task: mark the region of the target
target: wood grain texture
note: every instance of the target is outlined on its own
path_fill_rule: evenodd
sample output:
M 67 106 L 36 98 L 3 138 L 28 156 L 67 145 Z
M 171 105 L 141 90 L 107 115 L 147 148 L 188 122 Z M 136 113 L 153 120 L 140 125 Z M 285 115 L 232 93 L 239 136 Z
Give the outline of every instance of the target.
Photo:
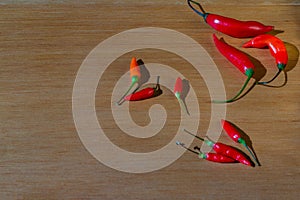
M 162 27 L 176 30 L 189 36 L 202 45 L 211 56 L 221 72 L 228 96 L 234 95 L 244 81 L 244 77 L 222 57 L 212 43 L 211 36 L 215 32 L 196 15 L 181 1 L 146 1 L 142 3 L 135 1 L 112 1 L 88 1 L 84 3 L 77 1 L 53 1 L 40 4 L 35 1 L 23 1 L 24 5 L 15 1 L 4 1 L 0 7 L 0 131 L 0 199 L 284 199 L 299 199 L 299 161 L 300 103 L 300 79 L 299 56 L 300 42 L 299 5 L 298 1 L 246 1 L 241 1 L 233 8 L 229 1 L 204 1 L 207 11 L 244 20 L 251 19 L 274 25 L 276 29 L 284 31 L 277 36 L 287 43 L 290 59 L 287 67 L 288 81 L 284 87 L 278 88 L 255 87 L 249 94 L 237 102 L 227 105 L 227 119 L 235 123 L 249 135 L 262 166 L 253 169 L 240 165 L 221 165 L 203 161 L 188 152 L 171 165 L 158 171 L 145 174 L 129 174 L 110 169 L 92 157 L 82 144 L 76 132 L 72 114 L 72 90 L 77 71 L 85 58 L 94 47 L 107 38 L 122 31 L 139 27 Z M 129 60 L 133 54 L 144 59 L 145 63 L 154 61 L 167 64 L 182 72 L 196 89 L 196 93 L 200 102 L 201 118 L 199 132 L 206 132 L 211 117 L 208 91 L 202 78 L 194 75 L 194 69 L 185 61 L 171 53 L 152 50 L 140 50 L 121 56 L 109 67 L 109 73 L 113 78 L 104 78 L 96 93 L 96 109 L 99 120 L 115 144 L 127 150 L 138 152 L 147 152 L 160 148 L 170 141 L 178 125 L 179 106 L 171 91 L 166 91 L 163 95 L 152 102 L 141 103 L 131 106 L 131 114 L 136 123 L 142 125 L 149 123 L 148 108 L 156 102 L 164 105 L 169 114 L 166 126 L 157 136 L 146 140 L 130 138 L 120 131 L 111 118 L 111 112 L 109 106 L 111 87 L 118 77 L 127 70 Z M 268 79 L 275 73 L 274 62 L 267 51 L 250 49 L 246 51 L 260 62 L 259 73 L 264 79 Z M 217 33 L 231 44 L 239 47 L 248 39 L 236 39 Z M 223 135 L 220 141 L 242 148 Z M 282 83 L 282 75 L 275 83 Z M 197 140 L 192 144 L 200 144 Z

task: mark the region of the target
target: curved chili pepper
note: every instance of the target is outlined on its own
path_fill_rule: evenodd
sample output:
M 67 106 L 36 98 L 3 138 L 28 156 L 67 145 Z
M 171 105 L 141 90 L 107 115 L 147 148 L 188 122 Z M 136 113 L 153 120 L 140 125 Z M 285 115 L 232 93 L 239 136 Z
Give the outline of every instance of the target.
M 218 142 L 216 142 L 216 143 L 210 140 L 206 140 L 191 133 L 184 129 L 184 131 L 195 137 L 200 140 L 205 142 L 208 146 L 212 147 L 214 151 L 218 154 L 219 154 L 232 158 L 237 161 L 245 165 L 254 167 L 254 163 L 243 154 L 236 149 L 228 145 Z
M 191 152 L 197 154 L 199 158 L 204 159 L 208 161 L 222 163 L 234 163 L 237 161 L 232 158 L 219 154 L 215 153 L 202 153 L 200 150 L 200 153 L 197 152 L 193 150 L 188 148 L 182 143 L 177 141 L 176 144 L 181 146 Z M 199 147 L 194 147 L 194 149 L 199 149 Z
M 223 128 L 226 132 L 229 137 L 234 141 L 243 145 L 249 152 L 257 164 L 260 165 L 257 160 L 257 159 L 252 152 L 246 143 L 246 141 L 242 138 L 241 134 L 237 128 L 234 125 L 227 121 L 222 119 L 221 121 Z
M 161 93 L 162 95 L 162 91 L 159 86 L 155 86 L 157 87 L 151 88 L 151 87 L 143 89 L 135 93 L 129 95 L 124 98 L 124 100 L 129 101 L 136 101 L 143 100 L 155 97 L 160 95 Z
M 124 100 L 129 101 L 136 101 L 143 100 L 151 98 L 158 96 L 162 94 L 162 90 L 161 90 L 158 82 L 157 81 L 156 87 L 152 88 L 150 87 L 146 88 L 134 93 L 129 95 L 124 98 Z
M 119 106 L 121 102 L 124 98 L 129 92 L 136 83 L 138 83 L 139 80 L 141 76 L 140 69 L 135 57 L 133 57 L 131 61 L 130 68 L 131 85 L 130 86 L 128 90 L 126 92 L 117 103 Z
M 237 95 L 232 98 L 228 100 L 222 101 L 214 101 L 212 102 L 219 103 L 227 103 L 232 102 L 237 99 L 246 87 L 254 73 L 255 66 L 254 65 L 246 54 L 243 52 L 228 44 L 224 41 L 217 38 L 215 34 L 213 34 L 213 38 L 215 45 L 221 54 L 225 57 L 235 66 L 244 74 L 248 77 L 247 78 L 244 84 L 240 90 L 237 94 Z
M 187 0 L 187 2 L 191 9 L 201 16 L 202 16 L 206 23 L 216 30 L 233 37 L 240 38 L 254 37 L 271 31 L 274 29 L 274 26 L 267 26 L 259 22 L 255 21 L 242 21 L 231 18 L 205 12 L 200 3 L 196 2 L 192 0 Z M 192 3 L 193 3 L 199 6 L 200 10 L 200 11 L 194 8 L 191 4 Z
M 269 83 L 270 83 L 277 78 L 280 73 L 285 67 L 288 61 L 288 57 L 287 50 L 285 46 L 283 41 L 276 37 L 272 35 L 268 34 L 264 34 L 256 37 L 247 42 L 242 46 L 245 48 L 252 48 L 250 47 L 259 48 L 263 48 L 268 47 L 272 56 L 275 58 L 278 70 L 277 74 L 270 80 L 265 82 L 258 82 L 258 84 L 262 84 L 265 85 Z

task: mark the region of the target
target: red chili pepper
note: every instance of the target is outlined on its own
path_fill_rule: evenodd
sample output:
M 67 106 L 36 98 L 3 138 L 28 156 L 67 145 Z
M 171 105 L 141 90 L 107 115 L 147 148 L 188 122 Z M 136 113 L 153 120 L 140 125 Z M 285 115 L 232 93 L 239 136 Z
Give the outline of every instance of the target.
M 158 96 L 162 94 L 162 90 L 161 90 L 158 82 L 157 81 L 156 87 L 152 88 L 150 87 L 146 88 L 134 93 L 129 95 L 124 98 L 124 100 L 129 101 L 136 101 L 143 100 L 151 98 Z
M 200 153 L 199 156 L 201 158 L 209 161 L 221 163 L 234 163 L 237 161 L 232 158 L 218 154 L 214 153 Z
M 225 101 L 213 101 L 216 103 L 225 103 L 232 102 L 237 99 L 246 87 L 254 73 L 255 66 L 254 65 L 246 54 L 243 52 L 228 44 L 224 41 L 217 38 L 215 34 L 213 34 L 213 38 L 215 45 L 221 54 L 225 57 L 235 66 L 243 73 L 247 76 L 247 77 L 246 81 L 241 89 L 237 94 L 237 95 L 230 99 Z
M 198 155 L 200 157 L 198 158 L 204 159 L 208 161 L 216 162 L 221 163 L 234 163 L 237 161 L 232 158 L 219 154 L 215 153 L 202 153 L 199 149 L 199 147 L 194 147 L 194 149 L 197 149 L 201 152 L 199 153 L 193 150 L 186 147 L 185 146 L 184 144 L 180 142 L 176 142 L 176 144 L 181 146 L 189 151 Z
M 268 47 L 272 56 L 275 58 L 277 66 L 279 71 L 278 72 L 271 80 L 264 82 L 258 82 L 258 84 L 267 84 L 275 80 L 280 73 L 285 67 L 288 61 L 288 56 L 286 48 L 283 41 L 276 37 L 272 35 L 267 34 L 263 34 L 256 37 L 247 42 L 243 45 L 243 47 L 248 48 L 254 47 L 255 48 L 263 48 Z
M 194 147 L 195 151 L 196 149 L 201 153 L 198 156 L 203 159 L 214 162 L 225 163 L 233 163 L 237 162 L 236 160 L 230 157 L 225 156 L 220 154 L 214 153 L 203 153 L 201 152 L 199 147 L 197 146 Z
M 236 142 L 242 144 L 249 152 L 258 165 L 260 165 L 257 160 L 257 159 L 252 152 L 246 143 L 246 142 L 242 137 L 241 133 L 239 131 L 233 124 L 228 121 L 224 120 L 221 120 L 221 121 L 223 128 L 231 139 Z
M 185 108 L 186 113 L 189 115 L 189 114 L 188 110 L 185 104 L 184 103 L 183 99 L 181 97 L 182 92 L 183 88 L 183 85 L 182 80 L 179 76 L 176 80 L 174 88 L 174 93 L 179 102 L 181 107 Z
M 231 139 L 238 143 L 240 143 L 244 145 L 246 145 L 246 143 L 244 139 L 242 139 L 242 137 L 239 131 L 229 122 L 225 120 L 221 120 L 221 121 L 223 128 Z
M 191 133 L 184 129 L 184 131 L 188 133 L 205 142 L 208 146 L 213 147 L 213 150 L 218 154 L 219 154 L 232 158 L 237 161 L 245 165 L 254 167 L 254 163 L 249 159 L 241 152 L 234 148 L 228 145 L 218 142 L 215 143 L 215 142 L 208 140 L 206 140 Z
M 191 9 L 204 18 L 205 22 L 210 25 L 210 26 L 216 30 L 233 37 L 240 38 L 254 37 L 263 34 L 271 31 L 275 28 L 272 26 L 267 26 L 259 22 L 255 21 L 242 21 L 231 18 L 205 12 L 200 3 L 196 2 L 192 0 L 187 0 L 188 4 L 189 5 Z M 198 10 L 194 8 L 191 4 L 192 3 L 198 5 L 201 11 Z
M 245 165 L 252 166 L 254 166 L 253 162 L 246 157 L 245 155 L 238 151 L 234 148 L 225 144 L 219 142 L 215 143 L 214 143 L 211 141 L 205 140 L 204 142 L 208 145 L 209 145 L 213 148 L 216 153 L 224 155 L 232 158 L 236 160 Z

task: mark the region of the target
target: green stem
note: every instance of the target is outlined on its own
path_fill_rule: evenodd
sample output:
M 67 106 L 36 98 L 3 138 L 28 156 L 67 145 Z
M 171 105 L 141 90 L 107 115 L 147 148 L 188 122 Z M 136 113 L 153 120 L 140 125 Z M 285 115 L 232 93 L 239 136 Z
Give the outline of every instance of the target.
M 238 93 L 232 98 L 228 100 L 221 101 L 217 100 L 214 100 L 211 102 L 216 103 L 227 103 L 234 102 L 242 93 L 248 84 L 251 78 L 252 78 L 252 74 L 251 77 L 249 74 L 247 78 L 247 79 L 242 87 Z
M 178 98 L 178 100 L 180 104 L 180 106 L 184 109 L 185 109 L 186 112 L 189 116 L 189 113 L 185 104 L 181 98 Z
M 199 153 L 193 150 L 188 148 L 182 143 L 177 141 L 176 144 L 179 145 L 189 151 L 198 155 Z
M 193 136 L 202 141 L 204 141 L 204 139 L 198 136 L 193 134 L 193 133 L 190 132 L 185 129 L 183 129 L 185 132 Z
M 137 84 L 137 81 L 132 81 L 132 82 L 129 88 L 126 92 L 117 103 L 119 106 L 121 102 L 124 98 L 129 92 L 133 87 L 136 82 Z
M 246 144 L 243 144 L 243 146 L 245 146 L 247 150 L 248 150 L 252 157 L 254 159 L 258 166 L 260 166 L 260 165 L 256 157 L 250 149 Z
M 214 142 L 207 137 L 208 139 L 209 140 L 205 140 L 205 139 L 193 134 L 193 133 L 190 132 L 185 129 L 183 129 L 185 132 L 191 135 L 200 140 L 205 142 L 208 146 L 212 147 L 216 144 Z
M 187 0 L 187 2 L 190 8 L 195 12 L 201 16 L 205 19 L 207 15 L 207 14 L 202 7 L 201 4 L 192 0 Z M 194 8 L 191 4 L 191 2 L 194 4 L 198 5 L 198 7 L 199 7 L 201 11 L 198 10 Z
M 277 73 L 271 80 L 264 82 L 258 82 L 257 84 L 261 85 L 265 85 L 270 83 L 274 81 L 280 74 L 282 70 L 280 68 Z

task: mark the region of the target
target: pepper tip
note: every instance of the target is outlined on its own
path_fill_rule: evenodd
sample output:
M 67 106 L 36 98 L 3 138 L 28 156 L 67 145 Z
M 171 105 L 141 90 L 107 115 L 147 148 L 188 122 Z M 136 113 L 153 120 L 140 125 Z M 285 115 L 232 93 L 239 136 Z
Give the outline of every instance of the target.
M 249 41 L 245 43 L 241 46 L 244 48 L 251 48 L 252 46 L 252 41 Z
M 223 126 L 226 121 L 225 119 L 221 119 L 221 123 Z

